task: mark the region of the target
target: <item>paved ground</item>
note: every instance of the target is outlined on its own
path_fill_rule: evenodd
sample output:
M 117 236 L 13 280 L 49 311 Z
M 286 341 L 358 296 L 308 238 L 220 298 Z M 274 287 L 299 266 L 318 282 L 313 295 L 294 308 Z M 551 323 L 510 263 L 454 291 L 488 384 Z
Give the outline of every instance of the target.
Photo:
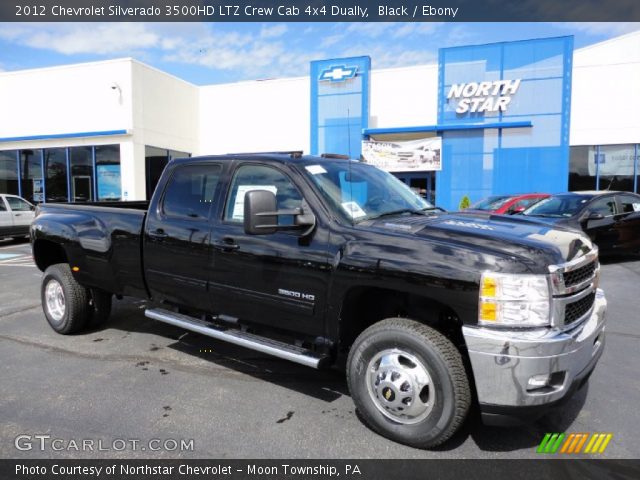
M 545 432 L 612 432 L 615 437 L 605 453 L 607 457 L 638 458 L 640 441 L 640 324 L 640 261 L 629 260 L 603 265 L 602 282 L 610 301 L 606 351 L 590 382 L 566 407 L 554 411 L 533 425 L 516 429 L 485 428 L 473 414 L 461 432 L 436 452 L 421 451 L 393 443 L 372 433 L 357 419 L 342 373 L 331 371 L 316 371 L 147 320 L 143 315 L 143 303 L 130 300 L 116 302 L 111 321 L 106 328 L 68 337 L 57 335 L 45 323 L 39 299 L 40 272 L 32 265 L 28 243 L 0 241 L 0 458 L 99 458 L 114 457 L 169 458 L 173 456 L 206 458 L 523 458 L 536 456 L 535 449 Z M 132 450 L 130 439 L 140 439 L 143 447 L 151 439 L 194 439 L 192 452 Z M 63 440 L 55 445 L 63 451 L 39 451 L 36 441 L 30 451 L 18 451 L 13 442 L 19 434 L 47 434 Z M 75 452 L 69 440 L 103 440 L 103 448 L 123 445 L 113 440 L 127 440 L 126 451 Z

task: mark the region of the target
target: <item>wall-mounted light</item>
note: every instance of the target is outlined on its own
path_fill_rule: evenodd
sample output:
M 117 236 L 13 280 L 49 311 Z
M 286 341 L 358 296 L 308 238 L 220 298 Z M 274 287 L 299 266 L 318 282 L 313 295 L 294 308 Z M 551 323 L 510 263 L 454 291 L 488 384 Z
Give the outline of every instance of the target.
M 110 85 L 110 89 L 118 92 L 118 98 L 120 105 L 122 102 L 122 89 L 118 83 L 114 82 L 113 81 Z

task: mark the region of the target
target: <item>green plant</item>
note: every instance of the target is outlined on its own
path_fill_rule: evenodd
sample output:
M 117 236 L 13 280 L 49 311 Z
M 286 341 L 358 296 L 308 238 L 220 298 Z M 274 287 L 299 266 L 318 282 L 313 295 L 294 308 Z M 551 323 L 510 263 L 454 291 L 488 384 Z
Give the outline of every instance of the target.
M 461 200 L 459 204 L 459 210 L 464 210 L 470 207 L 471 203 L 469 197 L 466 195 L 464 195 Z

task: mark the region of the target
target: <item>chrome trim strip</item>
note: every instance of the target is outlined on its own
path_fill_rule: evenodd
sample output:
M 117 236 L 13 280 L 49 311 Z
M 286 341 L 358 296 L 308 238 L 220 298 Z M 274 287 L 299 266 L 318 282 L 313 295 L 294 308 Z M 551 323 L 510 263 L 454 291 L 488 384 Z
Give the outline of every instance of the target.
M 312 352 L 305 353 L 294 351 L 298 348 L 284 343 L 239 331 L 231 330 L 224 331 L 204 325 L 196 320 L 184 315 L 160 309 L 148 309 L 144 311 L 146 317 L 220 340 L 301 364 L 313 368 L 319 368 L 322 361 L 325 357 L 317 355 Z
M 594 244 L 594 248 L 586 254 L 582 256 L 565 263 L 557 265 L 550 265 L 548 268 L 550 273 L 563 273 L 577 269 L 595 260 L 597 260 L 598 256 L 598 249 Z

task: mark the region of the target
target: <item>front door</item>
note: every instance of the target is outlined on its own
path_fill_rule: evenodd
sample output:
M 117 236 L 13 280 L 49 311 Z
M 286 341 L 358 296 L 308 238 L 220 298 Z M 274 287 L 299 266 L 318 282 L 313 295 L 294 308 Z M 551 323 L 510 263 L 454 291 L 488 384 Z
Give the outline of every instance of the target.
M 73 202 L 86 202 L 91 201 L 91 176 L 73 176 L 72 190 L 72 194 Z
M 612 251 L 614 247 L 618 242 L 617 238 L 618 234 L 614 227 L 617 210 L 616 201 L 614 195 L 608 195 L 603 197 L 599 197 L 592 201 L 588 208 L 590 214 L 596 213 L 600 214 L 604 217 L 600 219 L 591 219 L 586 221 L 586 231 L 589 236 L 597 245 L 600 251 L 604 253 L 608 253 Z
M 6 196 L 5 199 L 13 218 L 13 226 L 15 231 L 21 233 L 27 233 L 30 225 L 35 216 L 32 205 L 19 197 L 13 196 Z
M 1 195 L 0 197 L 0 236 L 5 235 L 10 235 L 13 231 L 13 222 L 12 213 L 8 209 L 4 199 Z
M 214 267 L 211 272 L 210 285 L 213 307 L 215 311 L 253 322 L 266 324 L 280 329 L 300 331 L 312 335 L 322 335 L 327 292 L 329 275 L 329 266 L 327 250 L 328 240 L 326 230 L 318 225 L 313 234 L 302 237 L 300 231 L 281 231 L 265 235 L 248 235 L 243 232 L 244 194 L 251 190 L 267 190 L 275 193 L 278 211 L 294 209 L 304 204 L 308 208 L 301 192 L 286 172 L 273 166 L 250 162 L 243 162 L 238 165 L 228 191 L 221 223 L 215 226 L 212 235 L 212 242 L 214 246 Z M 279 217 L 279 225 L 291 225 L 294 217 L 283 215 Z
M 177 165 L 167 173 L 169 177 L 166 189 L 161 194 L 157 203 L 152 203 L 149 210 L 144 237 L 144 258 L 145 274 L 153 299 L 157 301 L 165 300 L 177 305 L 210 312 L 210 302 L 207 285 L 211 262 L 210 238 L 211 230 L 210 212 L 216 209 L 218 184 L 224 168 L 222 163 L 211 162 L 192 165 Z

